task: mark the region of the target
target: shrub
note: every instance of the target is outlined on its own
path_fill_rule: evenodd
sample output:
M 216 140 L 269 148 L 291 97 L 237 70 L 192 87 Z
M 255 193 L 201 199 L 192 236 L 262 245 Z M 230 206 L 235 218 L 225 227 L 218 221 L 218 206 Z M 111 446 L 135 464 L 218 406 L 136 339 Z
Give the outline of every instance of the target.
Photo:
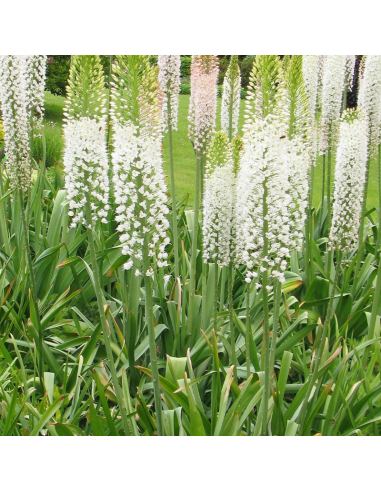
M 190 95 L 191 93 L 191 85 L 189 84 L 181 84 L 180 89 L 180 94 L 183 95 Z
M 184 78 L 189 78 L 191 74 L 191 66 L 192 58 L 189 56 L 182 56 L 181 59 L 181 77 Z
M 242 82 L 242 87 L 246 89 L 249 86 L 250 76 L 255 58 L 255 55 L 247 55 L 242 60 L 242 55 L 240 55 L 240 63 L 239 61 L 240 66 Z M 220 65 L 219 84 L 222 85 L 231 59 L 225 57 L 220 59 Z
M 157 66 L 158 64 L 158 55 L 150 55 L 150 62 L 151 66 Z
M 240 65 L 242 82 L 242 86 L 243 88 L 247 88 L 249 86 L 250 76 L 252 70 L 255 57 L 251 55 L 249 55 L 242 61 Z
M 60 126 L 53 123 L 49 123 L 44 126 L 44 133 L 46 144 L 46 167 L 49 168 L 54 166 L 62 161 L 63 149 L 64 145 L 62 137 L 62 131 Z M 32 146 L 32 157 L 37 163 L 42 161 L 43 157 L 43 138 L 39 136 L 33 139 Z
M 55 95 L 64 96 L 66 95 L 66 87 L 70 69 L 70 65 L 71 55 L 48 55 L 47 77 L 46 84 L 46 90 L 50 92 Z
M 222 58 L 221 60 L 220 58 L 220 64 L 219 81 L 219 85 L 223 85 L 226 73 L 230 63 L 230 60 L 226 58 Z

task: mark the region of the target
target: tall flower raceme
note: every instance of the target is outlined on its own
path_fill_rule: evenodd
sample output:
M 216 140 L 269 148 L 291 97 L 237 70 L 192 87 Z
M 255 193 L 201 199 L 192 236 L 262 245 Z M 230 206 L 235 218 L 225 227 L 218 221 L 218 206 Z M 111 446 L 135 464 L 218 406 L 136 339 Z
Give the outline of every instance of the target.
M 215 274 L 214 325 L 216 331 L 218 327 L 218 290 L 219 268 L 228 268 L 228 279 L 229 317 L 231 333 L 232 357 L 235 378 L 238 382 L 237 371 L 238 371 L 235 344 L 235 329 L 233 317 L 233 251 L 234 247 L 233 230 L 233 225 L 236 195 L 235 194 L 236 183 L 235 176 L 235 159 L 238 158 L 235 140 L 231 143 L 226 133 L 222 131 L 214 135 L 207 155 L 205 179 L 205 190 L 203 202 L 203 241 L 204 273 L 206 269 L 206 264 L 210 261 L 215 263 L 214 276 Z M 206 293 L 206 281 L 204 276 L 204 288 Z M 204 292 L 203 303 L 207 300 Z
M 369 182 L 370 166 L 370 158 L 380 152 L 381 118 L 381 55 L 368 55 L 362 59 L 360 70 L 360 78 L 359 107 L 363 108 L 367 116 L 368 122 L 369 145 L 368 158 L 366 169 L 366 179 L 363 206 L 359 240 L 360 247 L 362 247 L 364 240 L 364 231 L 365 225 Z M 358 278 L 358 274 L 361 266 L 362 256 L 360 255 L 356 268 L 356 279 Z M 379 172 L 379 194 L 381 197 L 381 191 L 380 187 L 381 179 L 381 166 Z M 380 199 L 379 224 L 381 228 L 381 201 Z
M 211 138 L 215 130 L 217 110 L 217 88 L 219 69 L 219 63 L 217 55 L 193 55 L 191 70 L 191 95 L 189 111 L 189 136 L 197 153 L 205 154 Z
M 27 74 L 24 55 L 5 55 L 0 57 L 0 94 L 1 108 L 5 133 L 5 148 L 7 160 L 7 169 L 11 188 L 14 193 L 18 191 L 20 205 L 22 229 L 24 234 L 25 247 L 30 279 L 30 298 L 35 314 L 35 322 L 33 326 L 35 330 L 35 343 L 38 348 L 39 364 L 39 373 L 42 390 L 44 388 L 43 379 L 44 370 L 43 347 L 43 341 L 44 335 L 40 319 L 37 292 L 37 288 L 29 239 L 29 231 L 24 206 L 24 192 L 30 188 L 31 169 L 30 152 L 30 114 L 27 95 L 32 98 L 31 89 L 27 89 L 26 78 Z
M 294 247 L 298 250 L 303 242 L 306 217 L 306 212 L 308 204 L 309 180 L 309 173 L 311 166 L 311 135 L 312 131 L 311 116 L 309 110 L 311 106 L 311 101 L 307 92 L 303 76 L 303 55 L 294 55 L 289 63 L 287 71 L 285 75 L 284 94 L 282 105 L 283 109 L 283 120 L 286 125 L 289 140 L 286 144 L 287 159 L 289 164 L 289 169 L 290 193 L 292 197 L 292 202 L 290 205 L 293 226 L 292 230 L 295 242 Z
M 191 95 L 188 118 L 190 123 L 188 133 L 196 154 L 196 174 L 194 220 L 194 224 L 192 242 L 189 295 L 189 306 L 187 324 L 187 342 L 190 347 L 191 337 L 194 337 L 197 329 L 195 308 L 196 294 L 196 273 L 198 250 L 198 239 L 200 206 L 203 196 L 203 192 L 205 169 L 205 162 L 207 150 L 215 130 L 217 110 L 217 86 L 219 70 L 219 61 L 217 55 L 193 55 L 191 69 Z
M 172 229 L 174 252 L 175 274 L 176 278 L 180 278 L 180 260 L 179 251 L 178 228 L 177 205 L 176 198 L 175 175 L 174 164 L 173 141 L 173 130 L 177 130 L 178 121 L 179 103 L 181 64 L 181 60 L 180 55 L 159 55 L 158 61 L 160 69 L 159 75 L 159 79 L 163 96 L 163 105 L 162 109 L 163 125 L 163 129 L 168 131 L 169 152 L 170 162 L 171 189 L 172 201 Z
M 156 70 L 150 66 L 148 55 L 117 55 L 113 69 L 111 113 L 114 132 L 112 161 L 113 165 L 115 202 L 118 206 L 116 220 L 119 224 L 118 230 L 121 234 L 122 252 L 129 257 L 125 265 L 126 270 L 134 270 L 135 277 L 144 276 L 146 313 L 156 414 L 159 436 L 164 434 L 156 344 L 155 324 L 153 306 L 153 287 L 151 278 L 154 274 L 152 257 L 156 256 L 156 266 L 166 267 L 168 255 L 165 249 L 170 242 L 167 234 L 169 223 L 166 217 L 168 213 L 166 189 L 164 178 L 161 148 L 161 125 L 158 98 L 159 83 Z
M 332 225 L 330 235 L 330 248 L 336 248 L 344 253 L 353 251 L 357 245 L 366 177 L 366 167 L 368 151 L 368 134 L 366 113 L 362 110 L 347 110 L 343 115 L 340 127 L 339 143 L 337 157 Z
M 313 153 L 316 157 L 317 147 L 317 142 L 316 121 L 318 100 L 319 78 L 319 71 L 320 55 L 303 55 L 303 76 L 306 92 L 307 91 L 310 122 L 311 127 L 312 147 Z
M 241 95 L 241 75 L 238 60 L 238 55 L 232 55 L 232 57 L 224 80 L 221 113 L 221 120 L 222 128 L 231 140 L 238 131 L 238 126 L 240 113 Z
M 208 152 L 206 167 L 205 183 L 203 226 L 204 258 L 205 262 L 210 260 L 215 262 L 221 267 L 228 267 L 232 259 L 232 251 L 233 212 L 235 201 L 235 181 L 233 152 L 227 136 L 225 132 L 217 132 L 214 137 Z
M 122 423 L 125 433 L 129 432 L 127 417 L 122 410 L 124 406 L 121 388 L 119 382 L 112 351 L 105 298 L 102 286 L 99 265 L 97 258 L 97 245 L 95 237 L 97 223 L 106 221 L 108 213 L 109 188 L 106 134 L 106 102 L 104 73 L 99 55 L 73 55 L 67 91 L 67 97 L 64 113 L 66 119 L 64 127 L 65 145 L 64 163 L 66 172 L 66 181 L 67 197 L 69 201 L 69 215 L 73 217 L 72 225 L 82 224 L 86 226 L 93 278 L 93 284 L 97 302 L 97 306 L 113 385 L 116 397 L 120 410 Z
M 309 195 L 310 176 L 313 182 L 312 155 L 316 149 L 315 144 L 316 140 L 314 130 L 315 114 L 310 111 L 316 111 L 317 85 L 317 68 L 318 58 L 306 60 L 302 55 L 294 55 L 289 63 L 285 78 L 285 83 L 283 109 L 284 121 L 287 127 L 289 141 L 285 143 L 289 168 L 290 193 L 292 200 L 290 207 L 292 228 L 291 229 L 294 241 L 293 249 L 300 250 L 305 236 L 307 236 L 305 255 L 306 271 L 310 265 L 309 236 L 311 232 L 311 221 L 307 221 L 307 230 L 305 230 Z M 310 86 L 310 93 L 307 92 L 303 74 L 307 76 Z
M 291 219 L 290 206 L 292 199 L 290 193 L 289 168 L 284 136 L 285 128 L 276 117 L 269 115 L 263 120 L 258 118 L 246 131 L 244 137 L 244 150 L 237 179 L 236 226 L 236 260 L 238 264 L 243 264 L 247 267 L 246 278 L 247 284 L 255 280 L 259 289 L 263 286 L 259 282 L 259 274 L 269 270 L 273 278 L 284 282 L 284 273 L 287 269 L 291 241 Z M 272 287 L 267 284 L 266 289 L 271 292 Z
M 26 89 L 27 109 L 29 113 L 42 119 L 44 115 L 44 100 L 46 76 L 47 55 L 25 55 L 25 83 Z
M 379 144 L 380 138 L 381 116 L 381 55 L 367 55 L 365 60 L 363 76 L 362 76 L 360 85 L 359 104 L 364 110 L 368 118 L 370 143 L 370 154 L 374 155 Z
M 3 124 L 5 135 L 5 152 L 7 159 L 7 170 L 10 181 L 10 186 L 14 189 L 19 188 L 25 191 L 29 188 L 31 175 L 30 156 L 29 114 L 28 116 L 24 72 L 25 61 L 23 56 L 15 55 L 2 55 L 0 58 L 0 95 Z
M 279 316 L 281 301 L 281 285 L 284 281 L 291 250 L 299 248 L 301 225 L 305 219 L 305 204 L 302 200 L 300 211 L 291 187 L 293 180 L 298 181 L 298 169 L 303 168 L 303 153 L 298 147 L 299 139 L 301 143 L 306 130 L 305 110 L 308 104 L 302 81 L 301 58 L 287 63 L 285 77 L 280 58 L 275 55 L 258 55 L 254 64 L 250 82 L 244 139 L 244 148 L 237 180 L 236 231 L 237 244 L 236 249 L 236 262 L 246 266 L 247 298 L 247 337 L 251 329 L 250 314 L 250 285 L 254 281 L 258 289 L 262 288 L 264 325 L 264 342 L 262 357 L 262 369 L 265 373 L 264 397 L 261 409 L 263 413 L 263 434 L 268 434 L 268 406 L 271 393 L 273 368 L 275 364 L 277 334 L 279 329 Z M 275 284 L 273 326 L 271 331 L 269 309 L 269 295 L 274 289 Z M 246 355 L 248 378 L 250 374 L 250 351 L 248 347 Z M 250 348 L 249 337 L 246 342 Z M 269 337 L 272 331 L 272 343 Z M 301 131 L 301 137 L 296 134 Z
M 181 59 L 180 55 L 158 55 L 158 64 L 160 69 L 159 76 L 159 80 L 164 97 L 162 109 L 163 110 L 162 114 L 163 126 L 164 130 L 168 130 L 168 123 L 172 126 L 173 130 L 177 130 L 179 106 L 179 99 L 181 79 L 180 80 Z M 168 116 L 168 101 L 170 101 L 170 106 L 171 114 Z
M 347 87 L 349 91 L 352 91 L 353 87 L 354 79 L 355 75 L 356 59 L 356 55 L 346 55 L 345 77 L 346 88 Z
M 118 206 L 116 210 L 116 218 L 123 248 L 123 254 L 130 258 L 125 265 L 126 270 L 134 269 L 136 275 L 152 276 L 153 272 L 151 267 L 145 271 L 143 265 L 143 245 L 147 241 L 149 258 L 157 257 L 159 267 L 167 266 L 168 255 L 165 250 L 169 243 L 168 233 L 169 223 L 166 216 L 169 212 L 167 204 L 168 199 L 164 176 L 161 146 L 161 139 L 157 137 L 160 126 L 157 95 L 159 84 L 152 86 L 152 70 L 149 64 L 149 58 L 145 55 L 118 55 L 114 66 L 112 97 L 112 117 L 114 133 L 114 150 L 112 155 L 115 202 Z M 141 105 L 137 106 L 133 97 L 134 91 Z M 151 115 L 152 121 L 148 121 Z
M 109 192 L 108 163 L 106 139 L 106 100 L 104 90 L 105 84 L 102 66 L 98 55 L 74 55 L 71 68 L 65 108 L 64 113 L 66 118 L 64 127 L 65 147 L 64 163 L 65 173 L 65 185 L 69 202 L 69 214 L 72 218 L 71 227 L 83 224 L 92 229 L 98 221 L 106 224 L 109 208 Z M 86 213 L 87 203 L 91 208 L 91 219 Z
M 341 114 L 345 83 L 346 65 L 346 55 L 327 55 L 324 64 L 324 70 L 322 94 L 322 106 L 321 129 L 321 140 L 320 144 L 322 153 L 326 153 L 336 137 Z

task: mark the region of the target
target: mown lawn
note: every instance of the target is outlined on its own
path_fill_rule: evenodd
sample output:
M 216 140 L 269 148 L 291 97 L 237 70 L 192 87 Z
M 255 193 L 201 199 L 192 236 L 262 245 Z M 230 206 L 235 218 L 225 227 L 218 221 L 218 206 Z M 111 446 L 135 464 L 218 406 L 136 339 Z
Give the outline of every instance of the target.
M 190 199 L 192 203 L 194 193 L 195 173 L 195 157 L 191 143 L 188 138 L 188 118 L 189 96 L 180 96 L 179 121 L 179 125 L 178 132 L 174 132 L 174 152 L 176 183 L 176 192 L 179 199 L 189 194 Z M 64 102 L 64 98 L 46 93 L 46 120 L 58 124 L 62 123 L 62 115 Z M 377 162 L 372 160 L 369 188 L 368 208 L 378 207 L 378 179 Z M 317 207 L 321 200 L 322 174 L 322 165 L 318 164 L 315 171 L 314 202 L 314 206 Z M 165 170 L 169 174 L 168 139 L 164 139 L 164 152 Z M 217 128 L 220 129 L 220 113 L 221 99 L 218 99 L 218 107 Z M 242 106 L 240 122 L 241 130 L 244 122 L 244 101 L 242 101 Z

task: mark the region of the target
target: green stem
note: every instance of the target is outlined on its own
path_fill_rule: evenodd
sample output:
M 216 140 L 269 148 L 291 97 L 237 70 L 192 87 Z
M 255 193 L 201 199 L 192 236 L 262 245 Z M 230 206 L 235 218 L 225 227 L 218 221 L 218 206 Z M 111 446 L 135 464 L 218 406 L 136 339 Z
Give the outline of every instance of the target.
M 118 378 L 114 362 L 110 340 L 110 332 L 106 316 L 105 308 L 106 304 L 102 291 L 99 272 L 98 264 L 96 256 L 96 251 L 94 234 L 92 226 L 91 197 L 89 193 L 86 193 L 86 206 L 85 204 L 86 220 L 87 224 L 91 226 L 87 228 L 88 239 L 90 250 L 91 261 L 94 278 L 94 284 L 97 303 L 104 339 L 107 357 L 110 365 L 111 377 L 114 387 L 117 400 L 119 406 L 123 424 L 126 434 L 130 426 L 123 408 L 123 396 L 118 382 Z
M 363 202 L 361 222 L 360 226 L 359 239 L 359 254 L 356 266 L 355 272 L 354 287 L 354 291 L 356 291 L 358 283 L 358 279 L 361 267 L 363 257 L 362 253 L 364 245 L 364 240 L 365 224 L 367 209 L 367 202 L 369 185 L 370 165 L 370 158 L 367 162 L 366 175 L 366 180 L 365 184 Z
M 178 228 L 177 217 L 177 207 L 176 198 L 175 177 L 174 165 L 173 142 L 172 112 L 170 97 L 168 97 L 168 125 L 169 147 L 170 169 L 171 186 L 172 204 L 172 220 L 173 242 L 174 250 L 175 270 L 175 274 L 176 278 L 180 278 L 179 257 Z
M 342 253 L 338 251 L 337 256 L 337 261 L 335 275 L 330 298 L 327 315 L 323 328 L 322 336 L 319 342 L 317 350 L 317 356 L 315 360 L 313 372 L 309 384 L 306 396 L 305 396 L 299 418 L 300 425 L 300 429 L 304 434 L 304 427 L 306 422 L 308 405 L 312 391 L 317 379 L 318 373 L 320 367 L 325 344 L 329 329 L 334 313 L 334 307 L 335 295 L 339 280 L 341 271 Z
M 269 380 L 270 360 L 270 334 L 269 311 L 269 298 L 268 294 L 269 278 L 268 263 L 267 265 L 269 246 L 268 234 L 269 226 L 267 218 L 268 214 L 268 205 L 267 200 L 268 196 L 267 181 L 266 179 L 264 183 L 263 204 L 263 245 L 264 243 L 263 254 L 265 261 L 264 268 L 267 268 L 263 274 L 263 299 L 264 321 L 265 355 L 264 359 L 265 379 L 263 402 L 263 435 L 267 435 L 268 405 L 270 394 Z
M 110 62 L 108 78 L 108 84 L 107 107 L 107 119 L 106 123 L 107 127 L 107 138 L 108 156 L 109 164 L 108 175 L 110 190 L 110 194 L 112 197 L 114 188 L 113 177 L 113 167 L 111 161 L 112 157 L 111 144 L 112 135 L 111 126 L 111 114 L 110 110 L 111 106 L 111 91 L 112 73 L 113 59 L 114 55 L 110 55 Z M 109 212 L 109 216 L 108 218 L 109 226 L 108 226 L 110 237 L 113 233 L 112 227 L 113 219 L 113 211 L 112 208 Z
M 313 193 L 314 171 L 314 165 L 312 164 L 310 169 L 309 184 L 308 211 L 307 209 L 306 235 L 305 256 L 306 287 L 309 287 L 312 282 L 313 275 L 312 266 L 312 250 L 311 246 L 313 239 L 312 211 Z
M 218 327 L 218 304 L 219 294 L 218 290 L 219 282 L 219 267 L 217 261 L 215 264 L 214 288 L 215 286 L 214 293 L 215 297 L 214 298 L 214 329 L 217 335 Z
M 327 214 L 328 220 L 328 230 L 330 230 L 331 218 L 331 202 L 332 198 L 331 194 L 332 194 L 331 190 L 332 176 L 331 178 L 332 170 L 332 158 L 331 145 L 329 145 L 328 152 L 328 156 L 327 177 L 327 200 L 328 216 Z
M 7 255 L 10 256 L 11 252 L 7 223 L 6 221 L 5 204 L 2 202 L 0 205 L 0 223 L 2 243 L 0 247 L 4 247 L 4 249 Z M 0 188 L 1 198 L 4 194 L 3 175 L 3 165 L 0 161 Z
M 379 144 L 378 151 L 378 181 L 379 201 L 379 212 L 378 216 L 379 220 L 379 225 L 377 239 L 377 243 L 376 250 L 378 259 L 379 257 L 379 251 L 381 243 L 381 144 Z
M 251 364 L 250 341 L 251 324 L 250 295 L 250 284 L 248 284 L 247 286 L 247 290 L 246 313 L 246 355 L 247 375 L 247 379 L 249 379 L 251 375 Z
M 323 230 L 323 220 L 325 196 L 325 192 L 326 166 L 326 157 L 324 153 L 323 158 L 323 171 L 322 190 L 321 210 L 320 213 L 320 222 L 319 226 L 320 234 L 322 234 Z
M 19 182 L 19 195 L 21 215 L 22 224 L 24 235 L 26 254 L 31 284 L 31 298 L 36 316 L 37 324 L 36 328 L 38 333 L 39 340 L 38 341 L 39 363 L 39 374 L 42 392 L 44 387 L 43 380 L 44 371 L 43 350 L 43 332 L 40 319 L 38 304 L 38 296 L 33 264 L 32 259 L 29 240 L 29 236 L 24 207 L 24 198 L 22 190 L 21 182 Z
M 278 337 L 279 322 L 280 314 L 280 308 L 282 292 L 282 286 L 281 282 L 277 281 L 276 284 L 274 303 L 273 324 L 272 341 L 271 346 L 270 357 L 269 372 L 268 376 L 269 398 L 271 397 L 272 380 L 274 372 L 275 366 L 276 349 Z
M 200 202 L 200 183 L 202 160 L 201 156 L 197 156 L 196 169 L 195 203 L 194 218 L 194 225 L 192 243 L 191 263 L 190 280 L 190 285 L 189 306 L 187 328 L 187 344 L 189 349 L 193 334 L 194 326 L 194 317 L 196 289 L 196 273 L 198 249 L 198 236 L 199 224 Z
M 269 274 L 267 269 L 263 274 L 263 300 L 264 322 L 264 340 L 265 344 L 264 349 L 265 354 L 264 357 L 264 364 L 265 380 L 263 400 L 263 435 L 267 435 L 268 406 L 270 395 L 269 379 L 270 361 L 270 335 L 269 312 L 269 299 L 267 287 L 269 286 Z
M 234 93 L 234 78 L 232 78 L 231 85 L 231 93 L 229 109 L 229 138 L 230 142 L 232 142 L 233 136 L 233 119 L 234 99 L 233 101 Z
M 150 353 L 152 373 L 156 414 L 157 418 L 157 427 L 159 436 L 164 436 L 161 398 L 159 373 L 157 357 L 156 342 L 156 338 L 154 324 L 152 281 L 150 277 L 147 277 L 146 272 L 150 271 L 149 248 L 149 243 L 147 238 L 145 238 L 143 249 L 143 259 L 145 284 L 146 298 L 146 313 L 149 336 Z
M 368 341 L 373 340 L 375 333 L 376 326 L 377 320 L 379 314 L 379 310 L 381 294 L 381 262 L 379 262 L 378 273 L 377 277 L 376 286 L 373 298 L 371 318 L 370 323 L 368 337 Z M 363 365 L 364 371 L 366 367 L 371 347 L 367 347 L 364 353 L 363 358 Z
M 236 351 L 235 328 L 234 318 L 233 294 L 233 265 L 230 261 L 228 274 L 228 278 L 229 314 L 229 319 L 231 334 L 232 359 L 232 363 L 234 366 L 234 374 L 235 382 L 238 382 L 238 365 Z
M 204 261 L 203 260 L 202 275 L 202 317 L 201 324 L 203 331 L 207 330 L 210 319 L 206 320 L 206 315 L 207 293 L 207 272 L 208 264 Z M 210 267 L 209 270 L 210 272 Z

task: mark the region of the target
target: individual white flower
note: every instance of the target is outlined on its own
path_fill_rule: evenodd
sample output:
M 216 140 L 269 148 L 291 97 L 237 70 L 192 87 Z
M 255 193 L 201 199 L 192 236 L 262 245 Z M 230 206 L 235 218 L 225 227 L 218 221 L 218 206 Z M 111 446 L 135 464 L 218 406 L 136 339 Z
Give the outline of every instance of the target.
M 131 260 L 126 265 L 130 270 L 133 266 L 140 271 L 143 267 L 142 263 L 143 257 L 142 253 L 144 242 L 148 237 L 149 249 L 149 257 L 157 256 L 159 266 L 167 266 L 167 257 L 166 248 L 169 243 L 167 232 L 169 228 L 169 223 L 167 217 L 169 210 L 167 206 L 167 189 L 165 184 L 161 151 L 161 141 L 145 135 L 139 135 L 138 129 L 131 124 L 127 123 L 123 125 L 118 124 L 114 125 L 114 150 L 112 155 L 114 190 L 118 227 L 121 237 L 123 255 L 129 256 Z
M 109 208 L 109 195 L 108 160 L 106 142 L 105 122 L 84 117 L 84 118 L 69 120 L 64 127 L 65 147 L 64 161 L 65 175 L 65 185 L 69 202 L 69 214 L 72 218 L 71 227 L 76 227 L 79 223 L 90 227 L 98 221 L 106 224 Z M 88 198 L 91 202 L 92 224 L 87 224 L 85 208 Z
M 258 276 L 257 269 L 271 270 L 272 276 L 284 283 L 284 272 L 291 249 L 297 246 L 293 230 L 294 226 L 292 222 L 292 197 L 290 193 L 290 178 L 288 145 L 289 141 L 284 139 L 285 129 L 274 116 L 270 115 L 263 119 L 255 119 L 251 124 L 246 126 L 246 131 L 244 137 L 244 151 L 237 179 L 237 197 L 235 222 L 236 232 L 236 262 L 247 267 L 246 281 L 250 282 Z
M 326 152 L 332 140 L 336 135 L 341 113 L 345 81 L 346 65 L 346 55 L 327 55 L 324 64 L 324 71 L 322 95 L 321 139 L 320 146 L 321 152 Z
M 193 55 L 191 70 L 191 96 L 189 110 L 189 137 L 193 143 L 194 147 L 197 152 L 205 153 L 211 138 L 215 130 L 217 110 L 217 86 L 219 70 L 219 63 L 217 55 Z
M 162 115 L 164 132 L 168 127 L 168 99 L 170 100 L 171 114 L 171 125 L 174 130 L 177 130 L 178 122 L 179 100 L 180 88 L 181 78 L 180 80 L 181 59 L 180 55 L 158 55 L 158 64 L 160 69 L 159 76 L 159 80 L 164 97 L 162 107 Z
M 347 110 L 343 115 L 340 127 L 340 133 L 336 167 L 334 201 L 332 226 L 330 234 L 330 248 L 337 248 L 343 252 L 350 252 L 354 250 L 358 240 L 366 178 L 366 167 L 368 150 L 367 145 L 368 138 L 367 131 L 367 119 L 364 111 Z
M 224 132 L 217 132 L 213 138 L 208 154 L 206 168 L 204 200 L 203 210 L 204 214 L 203 224 L 204 258 L 205 262 L 211 260 L 217 263 L 220 267 L 228 266 L 232 260 L 232 244 L 233 212 L 235 200 L 235 181 L 233 152 L 227 136 Z
M 226 132 L 227 135 L 230 135 L 230 125 L 232 123 L 231 133 L 233 135 L 238 132 L 238 128 L 240 112 L 241 98 L 241 75 L 238 60 L 238 55 L 232 55 L 231 61 L 228 68 L 224 81 L 221 111 L 221 120 L 222 130 Z M 230 123 L 230 115 L 232 112 L 232 122 Z
M 380 140 L 381 114 L 381 55 L 367 55 L 363 69 L 363 74 L 361 78 L 359 100 L 359 106 L 363 108 L 368 117 L 370 142 L 370 152 L 373 156 L 375 152 Z
M 7 169 L 11 188 L 21 187 L 24 192 L 30 186 L 31 170 L 30 160 L 29 117 L 27 110 L 27 105 L 25 88 L 24 67 L 25 60 L 23 56 L 13 55 L 0 55 L 0 96 L 3 125 L 5 136 L 5 152 L 7 160 Z

